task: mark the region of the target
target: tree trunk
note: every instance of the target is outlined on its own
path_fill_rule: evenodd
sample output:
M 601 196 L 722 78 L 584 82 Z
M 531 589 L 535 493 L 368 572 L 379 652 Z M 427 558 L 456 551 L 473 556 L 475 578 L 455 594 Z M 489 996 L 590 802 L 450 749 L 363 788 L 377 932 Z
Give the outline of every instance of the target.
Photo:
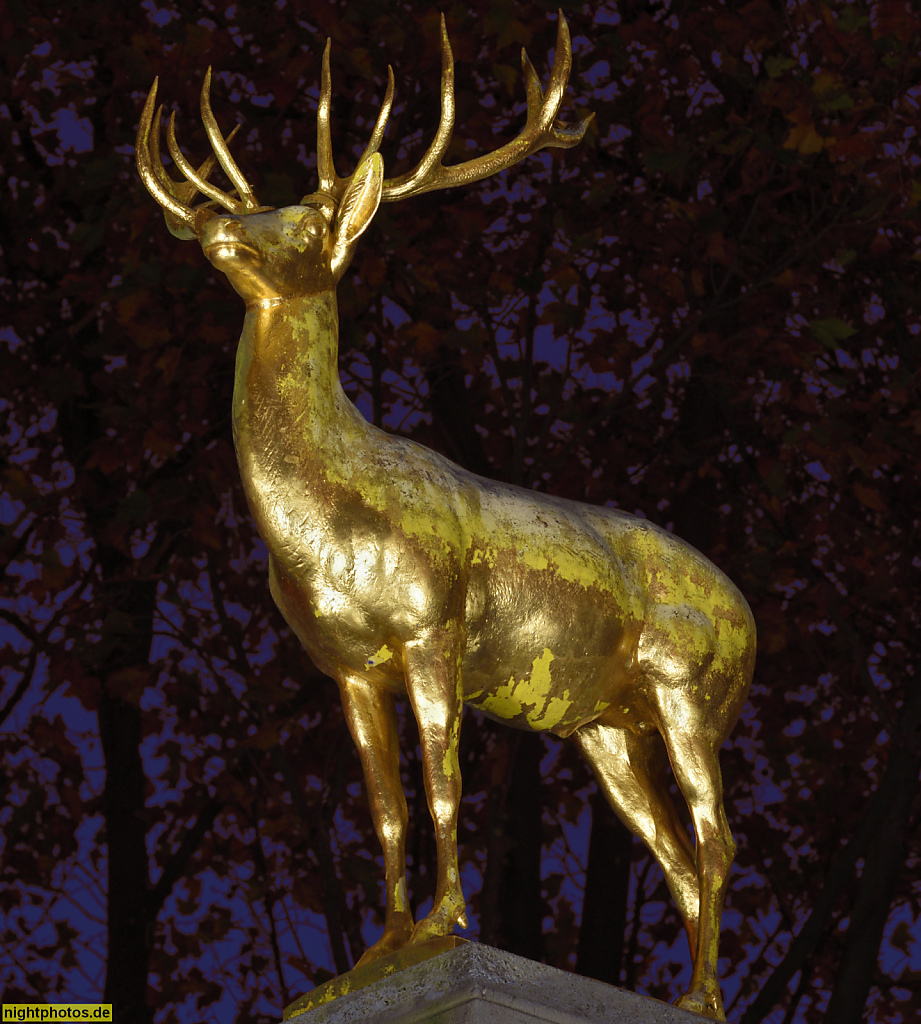
M 500 948 L 542 963 L 544 953 L 542 927 L 544 912 L 541 881 L 542 824 L 543 806 L 540 766 L 545 750 L 541 737 L 535 733 L 521 733 L 512 769 L 512 778 L 506 806 L 505 828 L 508 843 L 498 895 L 497 907 L 499 924 L 497 944 Z
M 845 959 L 853 963 L 860 947 L 864 957 L 866 944 L 874 941 L 872 934 L 860 935 L 855 927 L 856 915 L 863 914 L 863 927 L 873 927 L 877 914 L 884 914 L 871 958 L 870 974 L 856 1020 L 860 1019 L 876 966 L 881 931 L 889 912 L 892 888 L 886 897 L 882 884 L 894 885 L 894 877 L 887 883 L 872 876 L 892 871 L 890 858 L 900 856 L 900 852 L 881 849 L 889 838 L 904 837 L 904 827 L 899 826 L 900 815 L 910 813 L 911 802 L 918 791 L 918 773 L 921 766 L 918 737 L 921 726 L 921 687 L 913 686 L 909 690 L 891 747 L 888 765 L 851 840 L 833 859 L 822 890 L 818 893 L 812 912 L 791 944 L 783 960 L 767 978 L 739 1024 L 759 1024 L 783 997 L 789 983 L 815 950 L 831 925 L 836 904 L 850 884 L 856 862 L 862 857 L 866 858 L 846 944 Z M 849 999 L 859 999 L 859 988 L 839 974 L 831 1000 L 837 1005 L 841 1005 L 835 994 L 840 983 L 851 993 Z M 826 1015 L 825 1019 L 836 1024 L 845 1019 Z M 870 903 L 877 909 L 871 913 Z
M 489 476 L 495 474 L 486 456 L 481 438 L 477 432 L 466 384 L 466 373 L 458 351 L 443 345 L 439 351 L 437 361 L 426 368 L 426 380 L 429 386 L 429 397 L 428 406 L 449 457 L 472 472 Z M 453 327 L 453 323 L 443 328 Z
M 127 1024 L 149 1024 L 153 1017 L 147 1004 L 150 946 L 156 909 L 151 898 L 145 814 L 146 777 L 141 758 L 142 714 L 135 695 L 125 691 L 138 685 L 134 679 L 126 683 L 124 673 L 133 669 L 142 677 L 148 668 L 155 597 L 155 584 L 119 578 L 126 567 L 124 557 L 112 549 L 101 552 L 100 562 L 109 581 L 100 597 L 101 607 L 116 610 L 124 619 L 111 614 L 104 624 L 97 670 L 103 682 L 98 710 L 99 733 L 105 766 L 103 805 L 107 851 L 107 921 L 108 941 L 104 1001 L 113 1004 L 119 1019 Z
M 143 819 L 145 780 L 140 754 L 141 718 L 140 709 L 106 693 L 101 699 L 98 713 L 101 742 L 106 768 L 106 779 L 103 796 L 108 855 L 107 917 L 108 931 L 108 950 L 103 1001 L 114 1005 L 119 1020 L 129 1024 L 148 1024 L 152 1019 L 147 1003 L 150 927 L 148 900 L 148 859 L 145 824 Z
M 918 776 L 921 769 L 921 703 L 916 689 L 914 699 L 907 702 L 895 737 L 886 776 L 892 779 L 893 797 L 885 825 L 876 831 L 869 845 L 852 910 L 843 953 L 824 1020 L 832 1024 L 860 1024 L 877 970 L 879 949 L 900 873 L 904 865 L 905 844 L 910 830 L 912 806 L 918 791 Z
M 579 974 L 612 984 L 620 984 L 624 949 L 633 843 L 633 836 L 617 818 L 600 789 L 592 796 L 592 820 L 582 915 L 577 951 L 576 970 Z

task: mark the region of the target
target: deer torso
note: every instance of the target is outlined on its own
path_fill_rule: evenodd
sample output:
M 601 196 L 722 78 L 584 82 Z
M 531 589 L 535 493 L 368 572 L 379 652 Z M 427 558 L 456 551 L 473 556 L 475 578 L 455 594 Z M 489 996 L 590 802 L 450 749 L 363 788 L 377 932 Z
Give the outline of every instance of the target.
M 249 311 L 238 351 L 233 410 L 234 438 L 249 506 L 270 552 L 272 595 L 312 659 L 332 677 L 360 673 L 387 689 L 403 689 L 401 649 L 422 632 L 460 622 L 463 630 L 463 687 L 465 700 L 491 716 L 523 728 L 545 729 L 564 735 L 602 715 L 646 728 L 652 725 L 639 679 L 646 624 L 665 607 L 686 618 L 697 645 L 723 651 L 734 632 L 743 643 L 748 611 L 732 584 L 697 551 L 646 521 L 616 510 L 583 505 L 474 476 L 418 443 L 386 434 L 367 422 L 342 392 L 337 368 L 337 316 L 334 295 L 326 292 Z

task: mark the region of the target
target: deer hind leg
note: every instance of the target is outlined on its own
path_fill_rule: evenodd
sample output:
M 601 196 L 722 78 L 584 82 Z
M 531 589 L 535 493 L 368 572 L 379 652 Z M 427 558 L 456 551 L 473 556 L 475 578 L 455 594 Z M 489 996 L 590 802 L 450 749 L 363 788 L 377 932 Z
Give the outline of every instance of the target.
M 405 645 L 403 654 L 408 696 L 419 728 L 426 796 L 435 829 L 437 860 L 436 889 L 432 911 L 421 921 L 417 922 L 412 935 L 413 943 L 451 934 L 456 923 L 466 928 L 465 902 L 460 881 L 457 845 L 457 825 L 461 791 L 461 779 L 458 749 L 462 710 L 462 697 L 460 671 L 461 643 L 459 632 L 449 627 L 432 631 L 420 640 Z
M 612 808 L 625 825 L 646 844 L 662 868 L 669 890 L 683 917 L 693 958 L 696 949 L 699 894 L 694 855 L 689 836 L 681 822 L 674 804 L 664 785 L 665 749 L 658 734 L 637 735 L 629 729 L 600 723 L 596 721 L 580 728 L 573 737 L 593 771 Z
M 713 738 L 712 724 L 691 699 L 681 700 L 670 687 L 664 687 L 665 693 L 658 696 L 660 727 L 678 786 L 690 810 L 696 837 L 696 858 L 700 892 L 699 927 L 690 988 L 676 1005 L 718 1020 L 725 1020 L 718 978 L 718 949 L 721 913 L 736 847 L 730 831 L 723 804 L 721 775 L 718 759 L 719 740 Z M 707 674 L 702 674 L 698 691 L 707 693 L 708 681 Z
M 381 938 L 364 952 L 356 967 L 393 952 L 408 944 L 412 935 L 413 919 L 408 903 L 406 886 L 405 841 L 408 813 L 400 774 L 398 724 L 394 695 L 373 686 L 360 677 L 345 675 L 339 681 L 342 703 L 348 725 L 360 757 L 375 830 L 382 848 L 385 866 L 386 910 L 384 930 Z

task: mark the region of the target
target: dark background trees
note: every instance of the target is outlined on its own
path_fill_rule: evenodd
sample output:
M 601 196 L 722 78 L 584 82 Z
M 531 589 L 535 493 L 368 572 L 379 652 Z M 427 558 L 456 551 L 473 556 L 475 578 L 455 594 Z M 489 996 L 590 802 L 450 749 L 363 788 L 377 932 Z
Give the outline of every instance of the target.
M 571 5 L 575 60 L 569 109 L 589 106 L 598 120 L 579 149 L 534 157 L 499 180 L 383 208 L 340 289 L 344 383 L 369 419 L 422 440 L 476 471 L 576 498 L 642 512 L 696 544 L 741 585 L 760 624 L 759 661 L 751 701 L 723 756 L 727 805 L 740 848 L 724 921 L 721 967 L 732 1021 L 911 1021 L 920 1009 L 918 778 L 921 755 L 918 590 L 919 131 L 921 21 L 912 2 L 699 2 Z M 241 308 L 193 244 L 175 241 L 135 176 L 132 146 L 139 108 L 155 73 L 197 160 L 207 149 L 195 112 L 202 69 L 215 65 L 214 106 L 223 125 L 244 121 L 235 152 L 267 203 L 291 203 L 313 189 L 314 118 L 323 38 L 333 37 L 335 145 L 343 169 L 365 143 L 390 61 L 399 87 L 383 156 L 394 173 L 420 154 L 437 121 L 436 5 L 361 3 L 68 5 L 4 4 L 2 132 L 2 407 L 7 455 L 2 468 L 3 632 L 2 966 L 5 1001 L 107 998 L 123 1021 L 277 1018 L 284 1002 L 353 962 L 379 923 L 379 870 L 357 763 L 332 684 L 313 670 L 270 602 L 263 551 L 242 503 L 230 438 L 229 403 Z M 688 975 L 684 940 L 657 868 L 595 799 L 589 774 L 566 745 L 465 719 L 463 865 L 475 936 L 535 958 L 673 999 Z M 517 49 L 525 43 L 542 74 L 554 35 L 552 4 L 477 2 L 445 9 L 459 69 L 455 156 L 509 139 L 524 111 Z M 433 848 L 410 721 L 403 723 L 415 906 L 430 898 Z

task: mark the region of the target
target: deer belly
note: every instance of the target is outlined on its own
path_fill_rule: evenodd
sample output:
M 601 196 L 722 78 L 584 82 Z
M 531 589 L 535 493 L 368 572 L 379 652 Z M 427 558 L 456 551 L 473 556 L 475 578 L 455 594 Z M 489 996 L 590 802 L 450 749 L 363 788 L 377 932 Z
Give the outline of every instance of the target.
M 464 667 L 465 701 L 488 716 L 517 728 L 552 732 L 563 737 L 604 713 L 614 703 L 624 703 L 635 684 L 634 658 L 638 628 L 598 593 L 559 593 L 548 579 L 543 588 L 530 588 L 517 594 L 514 587 L 498 588 L 479 622 L 471 624 Z

